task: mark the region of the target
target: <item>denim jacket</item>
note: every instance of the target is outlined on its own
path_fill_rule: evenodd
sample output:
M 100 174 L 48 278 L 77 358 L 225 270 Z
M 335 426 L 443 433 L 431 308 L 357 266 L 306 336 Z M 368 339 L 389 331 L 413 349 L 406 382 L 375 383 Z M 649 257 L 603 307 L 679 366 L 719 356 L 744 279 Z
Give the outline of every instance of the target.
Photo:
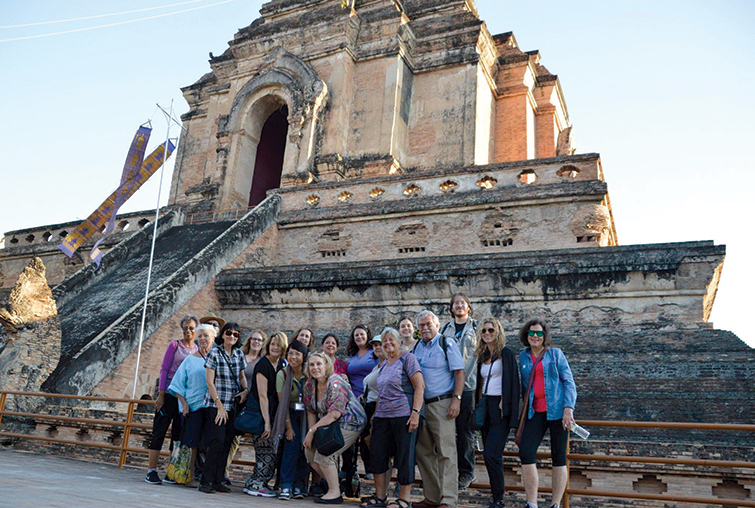
M 547 420 L 558 420 L 563 418 L 563 408 L 568 407 L 574 409 L 577 397 L 576 387 L 570 367 L 563 352 L 557 348 L 549 348 L 545 353 L 541 363 L 543 367 L 544 383 L 547 407 Z M 528 387 L 530 374 L 533 363 L 530 349 L 528 348 L 520 352 L 519 359 L 521 373 L 522 393 L 523 399 Z M 534 397 L 534 389 L 529 393 L 528 419 L 532 418 L 535 413 L 533 405 Z

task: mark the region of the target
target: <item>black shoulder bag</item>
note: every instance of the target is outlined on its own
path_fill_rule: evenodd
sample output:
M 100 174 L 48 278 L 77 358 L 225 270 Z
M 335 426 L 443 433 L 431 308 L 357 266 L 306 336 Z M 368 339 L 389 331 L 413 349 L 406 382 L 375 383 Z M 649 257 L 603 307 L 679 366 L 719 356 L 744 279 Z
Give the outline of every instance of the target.
M 493 365 L 496 360 L 491 360 L 489 374 L 479 402 L 477 404 L 470 417 L 470 427 L 475 431 L 481 430 L 484 425 L 487 415 L 487 408 L 486 394 L 492 375 L 492 371 Z M 480 371 L 483 369 L 481 364 Z
M 344 440 L 338 419 L 327 425 L 318 427 L 313 438 L 313 443 L 318 452 L 324 456 L 329 456 L 344 447 Z M 315 390 L 315 404 L 317 405 L 319 397 L 318 394 L 318 381 L 314 378 Z

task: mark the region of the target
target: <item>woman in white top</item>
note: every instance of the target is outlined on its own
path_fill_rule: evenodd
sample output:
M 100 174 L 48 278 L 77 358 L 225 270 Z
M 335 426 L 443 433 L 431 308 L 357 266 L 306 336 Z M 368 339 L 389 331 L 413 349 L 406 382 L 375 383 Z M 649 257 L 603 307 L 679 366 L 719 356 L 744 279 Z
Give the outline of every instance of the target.
M 501 323 L 495 318 L 489 317 L 480 321 L 477 331 L 478 337 L 476 350 L 478 375 L 477 392 L 477 401 L 484 399 L 486 414 L 482 430 L 484 449 L 483 455 L 489 478 L 493 500 L 489 508 L 503 508 L 504 480 L 502 455 L 511 428 L 518 421 L 519 409 L 518 405 L 520 380 L 516 357 L 513 351 L 505 345 L 505 337 Z

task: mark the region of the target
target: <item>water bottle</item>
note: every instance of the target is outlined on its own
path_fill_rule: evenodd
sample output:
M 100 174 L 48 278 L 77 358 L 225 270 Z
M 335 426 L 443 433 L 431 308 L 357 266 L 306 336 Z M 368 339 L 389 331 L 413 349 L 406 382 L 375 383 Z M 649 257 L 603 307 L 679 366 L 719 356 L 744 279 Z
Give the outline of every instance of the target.
M 579 437 L 584 440 L 587 440 L 590 435 L 590 432 L 584 428 L 574 422 L 572 422 L 571 428 L 571 432 L 575 434 Z
M 360 478 L 359 474 L 355 472 L 351 480 L 353 497 L 359 499 L 360 497 L 361 492 L 360 485 Z
M 475 435 L 474 442 L 474 446 L 476 451 L 479 452 L 483 452 L 484 450 L 484 446 L 481 437 L 477 432 Z

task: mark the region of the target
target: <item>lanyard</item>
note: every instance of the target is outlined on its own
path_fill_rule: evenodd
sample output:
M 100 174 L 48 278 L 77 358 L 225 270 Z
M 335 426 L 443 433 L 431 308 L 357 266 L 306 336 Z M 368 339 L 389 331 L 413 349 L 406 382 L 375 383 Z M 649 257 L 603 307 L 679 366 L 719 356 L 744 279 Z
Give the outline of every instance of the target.
M 296 387 L 298 390 L 299 398 L 299 402 L 302 402 L 303 398 L 302 389 L 302 385 L 301 381 L 297 381 L 295 377 L 292 380 L 292 382 Z

